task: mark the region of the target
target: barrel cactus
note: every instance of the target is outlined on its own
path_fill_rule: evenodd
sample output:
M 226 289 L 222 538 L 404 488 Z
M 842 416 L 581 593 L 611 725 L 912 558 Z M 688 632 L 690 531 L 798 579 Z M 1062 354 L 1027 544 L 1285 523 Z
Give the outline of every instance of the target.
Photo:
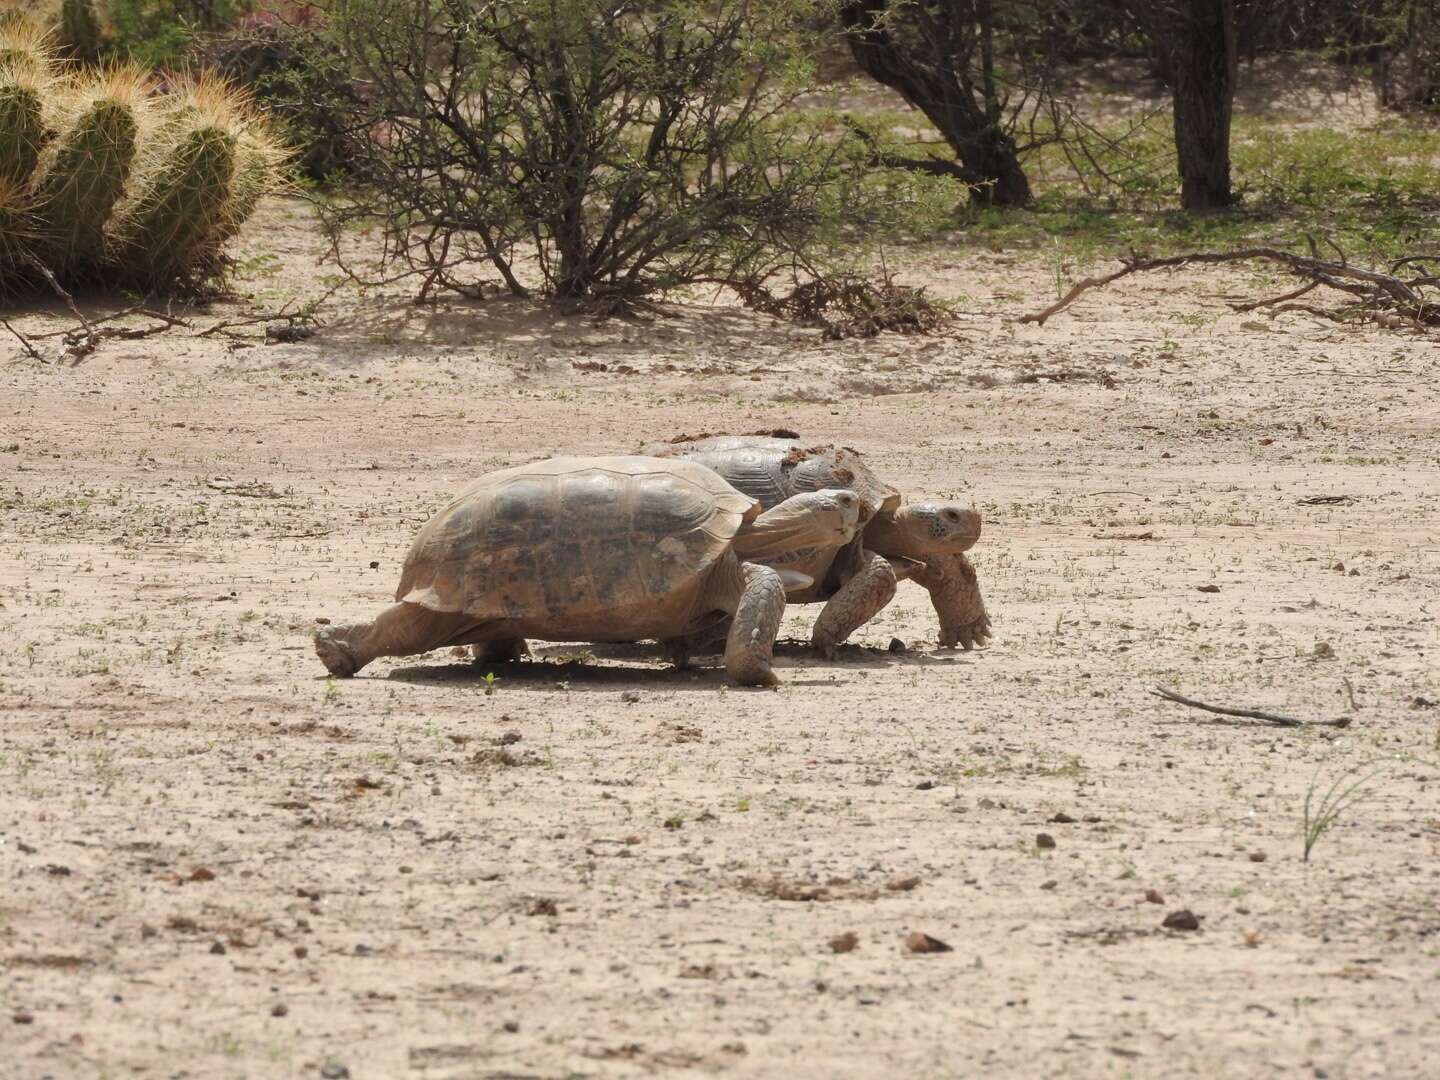
M 224 275 L 223 247 L 263 197 L 280 186 L 285 154 L 251 111 L 243 94 L 218 79 L 203 77 L 182 81 L 160 94 L 146 71 L 129 65 L 81 71 L 62 65 L 29 22 L 0 21 L 0 237 L 0 293 L 47 286 L 51 277 L 64 287 L 126 287 L 148 292 L 204 289 Z
M 104 43 L 100 21 L 96 9 L 95 0 L 63 0 L 60 15 L 60 44 L 62 52 L 68 57 L 80 63 L 94 64 L 99 61 Z

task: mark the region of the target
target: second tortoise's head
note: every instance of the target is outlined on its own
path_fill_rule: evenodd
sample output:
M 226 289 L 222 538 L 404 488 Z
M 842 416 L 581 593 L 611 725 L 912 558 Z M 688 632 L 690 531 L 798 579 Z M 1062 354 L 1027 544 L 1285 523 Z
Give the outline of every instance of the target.
M 744 559 L 777 559 L 787 554 L 814 548 L 841 548 L 854 537 L 860 525 L 864 501 L 852 491 L 841 489 L 823 489 L 794 495 L 754 519 L 735 540 L 736 552 Z
M 928 557 L 945 554 L 959 554 L 973 547 L 981 535 L 982 523 L 980 515 L 971 508 L 949 503 L 922 502 L 904 505 L 892 513 L 880 513 L 865 528 L 865 544 L 868 549 L 885 556 L 900 556 L 923 561 Z

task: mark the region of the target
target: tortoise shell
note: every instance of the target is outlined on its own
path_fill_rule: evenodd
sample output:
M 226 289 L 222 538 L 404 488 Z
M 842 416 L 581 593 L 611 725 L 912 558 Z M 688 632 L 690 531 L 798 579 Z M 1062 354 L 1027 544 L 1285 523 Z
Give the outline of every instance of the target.
M 395 599 L 442 612 L 464 612 L 480 619 L 505 619 L 517 633 L 538 637 L 560 630 L 562 638 L 602 641 L 625 641 L 677 634 L 694 618 L 708 575 L 724 557 L 740 528 L 761 513 L 761 505 L 700 464 L 688 460 L 627 456 L 548 459 L 487 475 L 466 488 L 424 526 L 409 551 Z

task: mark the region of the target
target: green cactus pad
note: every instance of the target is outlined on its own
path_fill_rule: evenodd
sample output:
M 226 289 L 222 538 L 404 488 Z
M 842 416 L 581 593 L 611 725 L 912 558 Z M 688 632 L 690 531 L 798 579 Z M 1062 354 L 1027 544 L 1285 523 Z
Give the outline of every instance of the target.
M 112 264 L 121 277 L 152 287 L 163 287 L 195 277 L 213 253 L 214 237 L 223 223 L 236 165 L 236 138 L 230 132 L 212 125 L 190 130 L 173 145 L 139 197 L 125 208 L 124 217 L 116 222 Z
M 72 127 L 58 135 L 52 156 L 43 165 L 34 187 L 34 220 L 43 238 L 39 253 L 51 270 L 59 273 L 78 268 L 94 267 L 102 250 L 104 225 L 122 196 L 135 154 L 137 123 L 132 109 L 122 102 L 101 99 L 80 113 Z

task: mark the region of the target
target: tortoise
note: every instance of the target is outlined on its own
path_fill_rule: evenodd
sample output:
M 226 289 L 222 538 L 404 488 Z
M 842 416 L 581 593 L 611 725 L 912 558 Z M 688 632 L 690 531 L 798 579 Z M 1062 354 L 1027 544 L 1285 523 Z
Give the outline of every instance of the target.
M 712 435 L 647 445 L 642 453 L 697 461 L 717 472 L 736 488 L 770 508 L 798 492 L 823 488 L 852 489 L 861 498 L 861 533 L 847 546 L 812 548 L 765 560 L 769 565 L 800 571 L 815 581 L 811 587 L 788 594 L 790 602 L 826 601 L 812 633 L 812 644 L 823 656 L 832 656 L 837 645 L 891 602 L 900 579 L 911 578 L 928 590 L 940 622 L 939 645 L 969 650 L 990 640 L 990 624 L 974 568 L 964 554 L 981 536 L 981 519 L 973 509 L 948 503 L 922 502 L 901 505 L 900 491 L 880 480 L 854 449 L 830 446 L 808 446 L 790 431 L 784 437 Z
M 406 557 L 395 602 L 369 623 L 323 628 L 314 636 L 315 651 L 333 676 L 351 676 L 377 657 L 413 655 L 448 646 L 475 645 L 477 659 L 511 659 L 524 654 L 526 636 L 559 641 L 621 642 L 682 639 L 723 618 L 732 620 L 725 655 L 725 671 L 739 685 L 773 685 L 772 652 L 788 588 L 805 589 L 814 583 L 802 573 L 750 561 L 808 545 L 844 545 L 858 526 L 859 498 L 850 490 L 814 491 L 766 510 L 697 462 L 636 456 L 549 459 L 485 475 L 467 487 L 421 529 Z

